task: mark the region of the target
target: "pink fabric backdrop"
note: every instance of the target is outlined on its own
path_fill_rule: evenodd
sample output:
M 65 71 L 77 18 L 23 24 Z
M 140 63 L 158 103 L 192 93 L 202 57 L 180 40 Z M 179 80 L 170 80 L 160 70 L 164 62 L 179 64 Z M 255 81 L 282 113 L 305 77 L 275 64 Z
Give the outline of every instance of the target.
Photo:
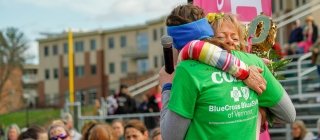
M 243 22 L 247 23 L 251 21 L 258 15 L 262 12 L 266 14 L 264 15 L 271 16 L 272 14 L 272 7 L 271 0 L 192 0 L 195 5 L 199 6 L 204 9 L 206 13 L 211 12 L 217 12 L 232 13 L 238 15 L 240 20 Z

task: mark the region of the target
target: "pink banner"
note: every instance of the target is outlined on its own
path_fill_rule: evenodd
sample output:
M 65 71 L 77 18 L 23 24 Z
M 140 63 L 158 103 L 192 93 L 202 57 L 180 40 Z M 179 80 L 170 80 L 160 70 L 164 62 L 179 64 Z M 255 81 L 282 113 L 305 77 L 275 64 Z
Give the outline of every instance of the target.
M 238 15 L 240 20 L 247 23 L 251 21 L 258 15 L 262 12 L 267 16 L 271 16 L 272 14 L 272 7 L 271 0 L 192 0 L 195 5 L 199 6 L 204 9 L 206 13 L 213 12 L 217 12 L 232 13 Z

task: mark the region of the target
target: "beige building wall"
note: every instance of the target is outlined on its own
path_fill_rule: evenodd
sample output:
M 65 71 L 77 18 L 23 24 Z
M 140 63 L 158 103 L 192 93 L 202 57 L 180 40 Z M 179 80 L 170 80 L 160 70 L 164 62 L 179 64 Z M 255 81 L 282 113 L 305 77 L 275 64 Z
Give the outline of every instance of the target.
M 54 69 L 58 69 L 59 59 L 58 55 L 53 55 L 53 46 L 56 45 L 57 45 L 58 49 L 58 54 L 62 51 L 60 46 L 61 46 L 59 41 L 54 41 L 56 42 L 50 42 L 43 44 L 42 44 L 38 47 L 40 48 L 39 55 L 40 61 L 41 59 L 39 66 L 39 72 L 38 70 L 40 80 L 43 80 L 43 78 L 45 82 L 44 83 L 46 88 L 45 89 L 45 94 L 58 94 L 59 87 L 58 86 L 58 79 L 55 79 L 53 73 Z M 49 70 L 49 79 L 45 79 L 45 70 Z M 48 47 L 48 52 L 49 52 L 48 56 L 44 56 L 44 53 L 45 47 Z
M 164 23 L 165 18 L 163 16 L 162 18 L 154 20 L 155 21 L 149 21 L 148 26 L 149 47 L 148 53 L 149 65 L 150 69 L 154 71 L 158 71 L 162 67 L 164 63 L 163 54 L 163 48 L 161 44 L 161 37 L 166 34 L 167 34 L 166 32 L 165 21 Z
M 139 72 L 138 63 L 141 59 L 146 61 L 148 69 L 145 71 L 158 71 L 163 64 L 163 52 L 160 40 L 162 35 L 166 34 L 166 31 L 164 21 L 164 17 L 155 20 L 149 21 L 144 25 L 138 25 L 107 30 L 78 33 L 74 33 L 74 42 L 83 41 L 84 45 L 84 52 L 79 52 L 75 52 L 75 66 L 83 66 L 85 62 L 84 53 L 85 52 L 90 52 L 90 64 L 95 64 L 97 63 L 95 50 L 91 50 L 90 46 L 90 42 L 92 39 L 96 40 L 96 46 L 98 50 L 104 50 L 104 62 L 105 66 L 104 70 L 106 75 L 108 75 L 108 79 L 109 89 L 117 92 L 120 84 L 120 78 L 126 77 L 129 74 Z M 59 55 L 63 56 L 63 66 L 64 68 L 68 67 L 68 54 L 64 53 L 64 46 L 67 42 L 67 37 L 65 33 L 56 37 L 50 37 L 46 39 L 40 40 L 39 46 L 40 52 L 40 58 L 39 73 L 40 81 L 43 79 L 45 87 L 45 93 L 50 94 L 57 94 L 59 89 L 58 80 L 53 79 L 53 69 L 59 67 Z M 147 50 L 139 51 L 138 48 L 138 37 L 142 34 L 146 34 L 148 45 Z M 58 55 L 52 56 L 52 46 L 56 44 L 58 45 L 59 51 Z M 45 68 L 50 70 L 50 79 L 46 80 L 44 77 Z M 49 46 L 49 56 L 44 57 L 44 46 Z M 127 72 L 121 72 L 121 66 L 124 61 L 127 65 Z M 112 37 L 114 41 L 114 48 L 110 49 L 109 46 L 109 38 Z M 123 35 L 126 39 L 126 46 L 121 47 L 121 38 Z M 110 73 L 110 64 L 114 63 L 114 73 Z
M 104 43 L 103 47 L 105 51 L 105 73 L 110 76 L 109 77 L 109 89 L 117 92 L 120 84 L 120 78 L 126 77 L 125 76 L 129 73 L 133 73 L 137 72 L 137 59 L 135 59 L 134 54 L 138 54 L 139 52 L 137 48 L 137 34 L 142 32 L 146 32 L 145 26 L 131 26 L 133 27 L 128 27 L 116 29 L 104 32 L 104 39 L 105 43 Z M 127 72 L 122 72 L 121 67 L 123 61 L 127 64 Z M 113 38 L 114 46 L 114 48 L 109 48 L 109 38 Z M 122 47 L 121 44 L 121 37 L 125 37 L 126 39 L 126 45 Z M 110 64 L 113 63 L 114 65 L 114 73 L 110 73 Z

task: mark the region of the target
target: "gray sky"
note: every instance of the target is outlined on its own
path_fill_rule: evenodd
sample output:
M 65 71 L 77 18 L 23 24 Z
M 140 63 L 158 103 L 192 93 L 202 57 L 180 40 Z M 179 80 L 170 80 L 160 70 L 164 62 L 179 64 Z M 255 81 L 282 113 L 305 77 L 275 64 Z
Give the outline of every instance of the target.
M 68 28 L 85 31 L 103 28 L 107 29 L 120 27 L 128 25 L 133 25 L 145 23 L 145 21 L 155 19 L 168 14 L 175 6 L 186 3 L 188 0 L 0 0 L 0 16 L 1 20 L 0 25 L 0 29 L 2 30 L 7 27 L 17 27 L 25 33 L 30 43 L 30 48 L 27 53 L 35 56 L 35 60 L 28 61 L 32 63 L 38 63 L 38 45 L 35 40 L 41 37 L 40 32 L 47 32 L 58 33 Z

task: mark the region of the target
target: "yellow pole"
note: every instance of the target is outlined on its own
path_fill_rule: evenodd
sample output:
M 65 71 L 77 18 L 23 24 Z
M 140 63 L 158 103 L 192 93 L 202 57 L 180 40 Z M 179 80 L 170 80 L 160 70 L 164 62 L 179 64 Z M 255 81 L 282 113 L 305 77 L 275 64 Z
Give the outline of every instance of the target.
M 69 95 L 70 103 L 73 104 L 74 102 L 74 60 L 73 53 L 74 55 L 73 46 L 73 34 L 71 29 L 69 29 L 68 34 L 68 56 L 69 72 Z

